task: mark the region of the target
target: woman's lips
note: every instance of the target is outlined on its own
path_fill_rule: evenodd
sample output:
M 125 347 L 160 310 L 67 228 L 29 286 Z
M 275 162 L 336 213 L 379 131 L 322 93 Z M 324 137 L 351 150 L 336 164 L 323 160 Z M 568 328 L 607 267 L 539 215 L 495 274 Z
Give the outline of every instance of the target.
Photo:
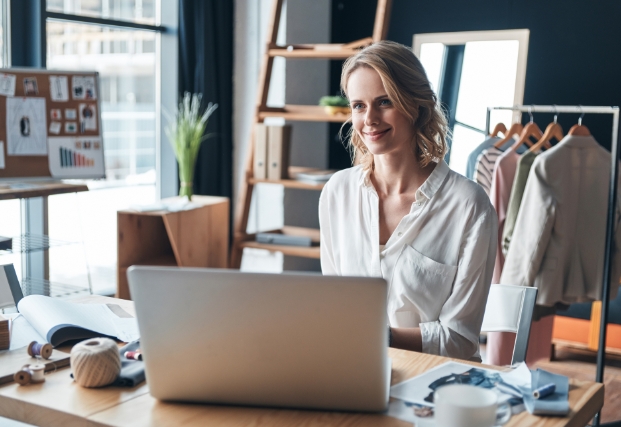
M 390 129 L 387 129 L 382 131 L 364 132 L 368 139 L 372 141 L 376 141 L 382 138 Z

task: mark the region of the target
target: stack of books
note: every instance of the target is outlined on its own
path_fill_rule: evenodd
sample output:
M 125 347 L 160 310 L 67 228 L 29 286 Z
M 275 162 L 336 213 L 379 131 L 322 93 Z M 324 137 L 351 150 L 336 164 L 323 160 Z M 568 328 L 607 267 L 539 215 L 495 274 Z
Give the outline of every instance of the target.
M 0 350 L 5 350 L 10 348 L 10 325 L 9 320 L 0 315 Z
M 297 180 L 306 182 L 314 184 L 326 183 L 334 174 L 337 170 L 313 170 L 315 171 L 300 172 L 296 174 L 295 179 Z

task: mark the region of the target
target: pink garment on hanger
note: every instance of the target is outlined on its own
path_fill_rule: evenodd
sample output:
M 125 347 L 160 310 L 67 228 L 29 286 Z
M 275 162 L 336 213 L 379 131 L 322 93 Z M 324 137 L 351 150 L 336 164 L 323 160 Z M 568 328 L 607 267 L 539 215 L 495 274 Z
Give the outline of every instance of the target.
M 500 156 L 495 164 L 490 193 L 490 197 L 492 204 L 496 210 L 498 218 L 498 245 L 492 282 L 494 284 L 500 283 L 500 278 L 504 262 L 504 256 L 502 252 L 502 236 L 511 192 L 517 168 L 517 164 L 521 156 L 513 150 L 509 149 Z
M 541 359 L 550 360 L 554 317 L 552 314 L 537 321 L 533 321 L 531 327 L 526 358 L 526 363 L 530 366 Z M 508 332 L 489 332 L 487 336 L 486 355 L 484 363 L 493 365 L 502 366 L 510 365 L 511 363 L 516 334 Z

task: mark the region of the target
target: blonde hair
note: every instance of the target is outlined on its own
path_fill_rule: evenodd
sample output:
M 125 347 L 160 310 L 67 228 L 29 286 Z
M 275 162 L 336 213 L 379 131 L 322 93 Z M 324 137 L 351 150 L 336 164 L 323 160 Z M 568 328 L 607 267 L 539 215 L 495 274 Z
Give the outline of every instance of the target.
M 341 90 L 347 97 L 347 82 L 352 73 L 360 67 L 367 67 L 377 71 L 389 98 L 397 110 L 409 118 L 415 132 L 415 138 L 413 142 L 413 149 L 421 166 L 425 167 L 431 162 L 443 158 L 448 151 L 447 136 L 449 131 L 446 119 L 436 95 L 431 88 L 422 64 L 410 49 L 399 43 L 388 41 L 380 41 L 361 50 L 355 55 L 347 59 L 343 66 L 341 77 Z M 352 127 L 348 133 L 348 145 L 353 159 L 362 164 L 365 170 L 374 168 L 373 157 L 358 134 Z M 350 117 L 346 123 L 352 123 Z

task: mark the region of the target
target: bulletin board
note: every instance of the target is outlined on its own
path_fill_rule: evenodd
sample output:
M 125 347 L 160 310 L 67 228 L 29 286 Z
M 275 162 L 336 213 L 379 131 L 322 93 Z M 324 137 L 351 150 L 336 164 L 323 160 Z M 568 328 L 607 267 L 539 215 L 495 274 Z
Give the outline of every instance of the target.
M 0 70 L 0 178 L 16 178 L 49 177 L 60 179 L 67 178 L 105 178 L 105 170 L 101 120 L 99 75 L 95 72 L 74 72 L 13 68 Z

